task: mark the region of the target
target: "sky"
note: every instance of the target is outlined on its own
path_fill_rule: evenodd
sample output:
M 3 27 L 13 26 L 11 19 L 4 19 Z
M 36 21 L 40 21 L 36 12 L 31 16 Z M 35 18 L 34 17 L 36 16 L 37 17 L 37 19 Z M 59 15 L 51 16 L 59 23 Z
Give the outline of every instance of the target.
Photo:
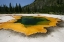
M 27 4 L 29 4 L 35 1 L 33 0 L 0 0 L 0 5 L 6 4 L 8 7 L 9 3 L 12 3 L 13 6 L 15 6 L 17 2 L 18 5 L 20 2 L 21 6 L 29 5 Z

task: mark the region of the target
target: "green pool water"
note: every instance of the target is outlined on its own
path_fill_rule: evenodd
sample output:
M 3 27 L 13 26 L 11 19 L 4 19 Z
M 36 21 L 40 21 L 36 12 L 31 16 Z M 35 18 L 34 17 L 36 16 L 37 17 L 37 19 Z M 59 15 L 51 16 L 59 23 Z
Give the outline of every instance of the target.
M 26 25 L 30 25 L 28 26 L 33 25 L 45 25 L 49 24 L 50 21 L 45 18 L 41 17 L 37 17 L 29 16 L 23 16 L 14 23 L 20 23 Z

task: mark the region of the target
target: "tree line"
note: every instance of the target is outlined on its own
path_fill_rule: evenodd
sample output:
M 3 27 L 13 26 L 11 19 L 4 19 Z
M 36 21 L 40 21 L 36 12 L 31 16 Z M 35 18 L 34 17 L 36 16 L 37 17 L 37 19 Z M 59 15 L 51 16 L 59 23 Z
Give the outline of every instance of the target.
M 11 2 L 9 5 L 10 6 L 4 5 L 0 6 L 0 13 L 11 13 L 9 14 L 14 13 L 21 13 L 22 12 L 22 8 L 20 4 L 18 5 L 16 2 L 16 6 L 12 6 Z
M 61 4 L 54 6 L 44 6 L 40 8 L 41 7 L 37 8 L 37 6 L 33 5 L 35 7 L 31 8 L 28 6 L 28 5 L 23 7 L 19 4 L 16 3 L 15 7 L 14 5 L 13 7 L 11 3 L 9 3 L 9 6 L 5 5 L 0 6 L 0 12 L 1 14 L 6 13 L 7 14 L 20 13 L 64 13 L 64 5 L 62 4 L 61 6 Z

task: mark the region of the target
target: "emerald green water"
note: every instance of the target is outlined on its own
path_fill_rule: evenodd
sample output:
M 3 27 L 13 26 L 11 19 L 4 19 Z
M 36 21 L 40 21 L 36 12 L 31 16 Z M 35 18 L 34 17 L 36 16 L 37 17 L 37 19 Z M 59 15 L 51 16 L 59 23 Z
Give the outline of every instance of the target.
M 20 23 L 26 25 L 45 25 L 49 23 L 50 21 L 45 18 L 41 17 L 37 17 L 29 16 L 22 16 L 21 19 L 18 20 L 14 23 Z

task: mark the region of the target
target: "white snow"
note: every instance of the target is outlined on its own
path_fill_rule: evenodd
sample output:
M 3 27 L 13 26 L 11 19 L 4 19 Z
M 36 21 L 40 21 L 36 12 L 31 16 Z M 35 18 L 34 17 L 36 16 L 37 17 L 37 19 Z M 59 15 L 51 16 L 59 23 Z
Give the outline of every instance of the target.
M 51 27 L 54 29 L 51 29 L 51 32 L 47 34 L 36 34 L 29 37 L 24 35 L 21 33 L 17 33 L 13 31 L 7 30 L 0 30 L 0 42 L 64 42 L 64 27 L 53 27 L 55 28 Z M 64 20 L 64 15 L 55 15 L 43 14 L 44 15 L 40 14 L 41 16 L 45 16 L 57 18 Z M 3 19 L 1 20 L 0 21 L 1 23 L 2 21 L 5 22 L 11 19 L 15 19 L 13 17 L 9 16 L 1 16 L 0 19 Z M 36 15 L 38 15 L 37 13 Z M 34 14 L 33 13 L 33 15 L 34 15 Z M 25 16 L 25 15 L 24 14 L 24 16 Z M 31 16 L 32 16 L 32 15 L 31 14 Z

